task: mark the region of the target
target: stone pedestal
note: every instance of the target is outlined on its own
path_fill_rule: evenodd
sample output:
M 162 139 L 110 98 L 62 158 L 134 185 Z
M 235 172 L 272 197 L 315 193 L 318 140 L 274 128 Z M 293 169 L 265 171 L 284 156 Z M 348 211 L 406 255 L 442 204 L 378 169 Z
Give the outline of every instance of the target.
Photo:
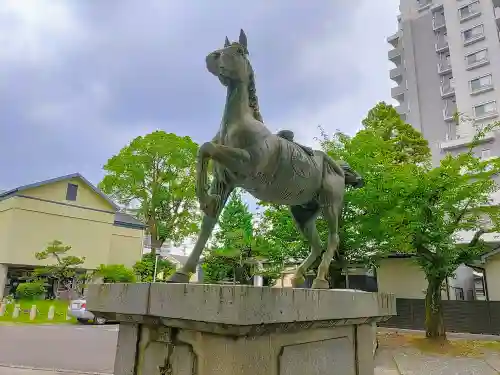
M 90 285 L 86 307 L 98 316 L 120 321 L 114 375 L 327 375 L 373 375 L 373 323 L 395 315 L 395 300 L 392 295 L 340 290 L 322 290 L 188 284 L 145 283 L 141 284 L 112 284 Z

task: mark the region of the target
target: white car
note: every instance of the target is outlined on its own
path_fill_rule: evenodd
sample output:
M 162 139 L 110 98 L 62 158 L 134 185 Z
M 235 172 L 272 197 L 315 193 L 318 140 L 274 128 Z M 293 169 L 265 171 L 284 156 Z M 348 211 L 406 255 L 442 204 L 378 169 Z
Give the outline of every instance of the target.
M 99 325 L 105 324 L 107 321 L 106 319 L 101 317 L 97 317 L 91 312 L 86 309 L 86 299 L 78 299 L 76 300 L 72 300 L 68 306 L 68 315 L 75 317 L 80 323 L 87 323 L 92 322 Z

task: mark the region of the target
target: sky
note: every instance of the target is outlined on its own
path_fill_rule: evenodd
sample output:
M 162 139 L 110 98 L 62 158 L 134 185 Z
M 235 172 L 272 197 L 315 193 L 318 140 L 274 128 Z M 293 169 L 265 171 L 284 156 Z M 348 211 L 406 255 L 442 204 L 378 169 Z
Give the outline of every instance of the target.
M 398 0 L 352 0 L 348 1 L 260 0 L 183 0 L 113 0 L 101 1 L 1 0 L 0 8 L 0 190 L 76 172 L 97 184 L 104 175 L 102 168 L 106 161 L 134 138 L 158 129 L 192 137 L 198 143 L 210 140 L 218 129 L 225 99 L 225 89 L 205 68 L 205 55 L 222 47 L 226 34 L 230 40 L 237 40 L 240 28 L 246 31 L 251 62 L 256 74 L 257 93 L 264 121 L 271 130 L 292 129 L 300 143 L 315 145 L 319 125 L 331 133 L 337 129 L 353 134 L 360 126 L 360 121 L 379 100 L 391 102 L 387 37 L 397 31 Z

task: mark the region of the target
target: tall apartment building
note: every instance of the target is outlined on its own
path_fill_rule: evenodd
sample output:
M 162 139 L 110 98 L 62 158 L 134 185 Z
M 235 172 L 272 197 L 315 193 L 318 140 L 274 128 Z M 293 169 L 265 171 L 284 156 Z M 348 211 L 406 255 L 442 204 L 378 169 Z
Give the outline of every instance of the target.
M 483 125 L 499 120 L 500 88 L 500 0 L 401 0 L 398 31 L 387 39 L 392 46 L 388 54 L 389 59 L 396 65 L 390 72 L 390 78 L 398 84 L 392 88 L 391 96 L 399 102 L 397 109 L 403 118 L 421 132 L 428 141 L 432 151 L 434 164 L 438 162 L 446 152 L 456 153 L 465 150 L 475 132 L 475 127 Z M 476 152 L 484 158 L 500 155 L 500 134 L 490 133 Z M 456 124 L 457 113 L 465 120 Z

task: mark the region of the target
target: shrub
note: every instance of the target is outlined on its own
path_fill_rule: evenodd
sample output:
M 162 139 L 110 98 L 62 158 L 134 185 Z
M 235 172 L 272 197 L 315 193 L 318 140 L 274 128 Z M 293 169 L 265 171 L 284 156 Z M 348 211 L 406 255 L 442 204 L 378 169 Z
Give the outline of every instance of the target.
M 134 272 L 132 269 L 126 267 L 122 264 L 115 264 L 107 265 L 101 264 L 97 270 L 95 271 L 94 275 L 98 277 L 102 277 L 105 283 L 135 282 L 136 280 Z
M 45 292 L 45 287 L 43 281 L 35 281 L 33 282 L 27 282 L 19 284 L 16 290 L 17 297 L 22 300 L 32 300 L 39 299 Z

